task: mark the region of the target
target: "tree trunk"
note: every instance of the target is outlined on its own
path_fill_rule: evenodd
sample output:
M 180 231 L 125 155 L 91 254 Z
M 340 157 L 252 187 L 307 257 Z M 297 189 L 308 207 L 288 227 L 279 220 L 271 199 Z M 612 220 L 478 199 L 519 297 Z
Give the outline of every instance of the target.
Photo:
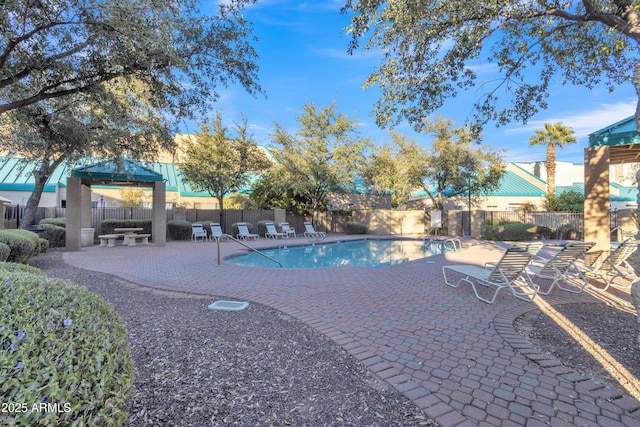
M 46 182 L 49 176 L 47 172 L 42 170 L 38 171 L 34 171 L 35 184 L 34 189 L 29 198 L 26 205 L 23 216 L 20 223 L 20 228 L 23 229 L 28 230 L 34 222 L 37 210 L 44 188 Z
M 555 146 L 552 140 L 547 147 L 546 159 L 547 169 L 547 192 L 548 196 L 555 197 L 555 176 L 556 172 L 555 157 Z
M 45 185 L 51 174 L 64 161 L 64 157 L 51 161 L 51 163 L 46 159 L 42 162 L 39 169 L 34 169 L 33 173 L 35 181 L 35 185 L 34 190 L 28 199 L 24 214 L 20 224 L 20 228 L 28 230 L 35 220 L 37 210 Z
M 224 219 L 225 221 L 224 211 L 223 200 L 224 196 L 220 196 L 222 197 L 216 197 L 219 203 L 220 209 L 220 217 L 219 219 L 222 230 L 225 232 L 225 226 Z

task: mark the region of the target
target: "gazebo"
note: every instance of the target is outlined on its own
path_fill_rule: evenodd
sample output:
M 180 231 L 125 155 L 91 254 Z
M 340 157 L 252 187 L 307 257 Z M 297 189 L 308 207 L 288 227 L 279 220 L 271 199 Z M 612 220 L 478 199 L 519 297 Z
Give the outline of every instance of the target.
M 67 221 L 66 232 L 66 251 L 79 251 L 81 247 L 81 228 L 91 228 L 91 185 L 100 185 L 129 186 L 151 188 L 153 193 L 152 198 L 152 238 L 155 246 L 163 246 L 166 242 L 166 185 L 162 175 L 144 166 L 141 162 L 125 159 L 121 162 L 107 160 L 88 166 L 73 169 L 67 181 L 67 191 L 66 214 Z
M 601 250 L 604 254 L 608 254 L 610 247 L 610 187 L 609 164 L 640 163 L 640 135 L 636 127 L 635 117 L 632 116 L 589 135 L 589 147 L 585 149 L 584 155 L 585 163 L 584 172 L 585 176 L 584 225 L 584 240 L 597 242 L 593 250 Z

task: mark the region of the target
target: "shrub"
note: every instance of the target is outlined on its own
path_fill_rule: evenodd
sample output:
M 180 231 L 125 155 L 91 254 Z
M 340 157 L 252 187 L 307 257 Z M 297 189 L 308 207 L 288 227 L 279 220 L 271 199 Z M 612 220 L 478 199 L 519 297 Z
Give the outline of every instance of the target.
M 566 224 L 559 227 L 555 230 L 553 234 L 553 238 L 561 240 L 581 240 L 582 236 L 580 232 L 573 225 L 569 224 Z
M 13 229 L 11 230 L 0 230 L 0 242 L 7 244 L 11 250 L 7 261 L 22 263 L 26 263 L 30 258 L 40 252 L 40 243 L 38 235 L 30 231 L 24 230 Z
M 187 221 L 178 221 L 174 220 L 167 223 L 167 232 L 170 238 L 174 240 L 187 240 L 191 239 L 191 223 Z
M 49 247 L 49 242 L 48 240 L 43 238 L 39 238 L 39 253 L 46 253 L 48 250 L 50 246 Z
M 203 229 L 207 232 L 207 235 L 211 235 L 211 221 L 197 221 L 192 224 L 201 224 L 203 225 Z
M 538 225 L 536 233 L 537 233 L 537 237 L 543 239 L 548 239 L 552 238 L 553 233 L 551 229 L 548 227 Z
M 266 224 L 269 223 L 274 224 L 276 223 L 272 220 L 259 220 L 256 226 L 256 230 L 254 233 L 264 236 L 267 231 Z M 252 228 L 253 227 L 249 227 L 249 231 L 251 232 Z
M 33 244 L 34 248 L 30 256 L 34 256 L 40 253 L 41 244 L 40 243 L 40 237 L 34 232 L 28 230 L 18 229 L 13 229 L 9 230 L 4 230 L 14 235 L 26 238 Z
M 484 239 L 489 240 L 497 240 L 496 236 L 498 232 L 499 226 L 495 225 L 485 225 L 483 229 L 482 236 L 483 234 Z
M 0 345 L 5 351 L 0 351 L 0 401 L 26 403 L 25 412 L 14 413 L 9 425 L 23 426 L 40 425 L 88 425 L 117 426 L 125 424 L 127 417 L 126 408 L 132 389 L 134 371 L 125 330 L 117 313 L 101 298 L 84 288 L 65 280 L 48 278 L 37 269 L 24 265 L 0 263 L 0 333 Z M 41 403 L 58 409 L 53 411 L 34 410 L 33 406 Z
M 0 262 L 5 262 L 8 258 L 10 254 L 10 247 L 5 243 L 1 243 L 0 241 Z
M 331 212 L 335 212 L 337 215 L 345 217 L 351 217 L 354 211 L 348 208 L 341 208 L 343 209 L 334 210 Z
M 101 222 L 102 232 L 104 234 L 115 234 L 114 228 L 143 228 L 142 234 L 152 234 L 152 220 L 148 219 L 130 219 L 126 220 L 112 219 L 106 219 Z
M 41 225 L 52 225 L 64 228 L 66 227 L 66 218 L 62 217 L 64 218 L 45 218 L 39 221 L 40 226 Z
M 64 247 L 66 243 L 66 228 L 52 224 L 40 224 L 44 226 L 44 229 L 36 231 L 36 232 L 41 238 L 46 239 L 49 243 L 49 247 L 55 248 L 56 247 Z
M 347 221 L 346 224 L 346 234 L 365 234 L 366 230 L 366 226 L 364 224 L 354 221 Z
M 584 212 L 584 194 L 572 190 L 570 191 L 563 192 L 555 196 L 547 196 L 547 211 L 553 211 L 578 212 Z
M 493 226 L 484 226 L 483 235 L 486 240 L 515 241 L 528 241 L 533 240 L 536 236 L 537 230 L 537 226 L 533 224 L 513 223 L 506 223 L 508 224 Z

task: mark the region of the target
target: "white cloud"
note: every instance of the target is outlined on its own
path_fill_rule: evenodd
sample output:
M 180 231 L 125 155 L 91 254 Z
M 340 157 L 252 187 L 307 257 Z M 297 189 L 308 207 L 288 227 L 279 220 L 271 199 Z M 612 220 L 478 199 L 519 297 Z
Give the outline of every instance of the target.
M 496 73 L 500 70 L 499 69 L 498 65 L 494 63 L 484 63 L 480 64 L 468 65 L 467 68 L 473 71 L 477 74 L 479 75 L 486 74 L 491 74 Z
M 532 134 L 535 130 L 543 128 L 545 123 L 554 123 L 561 122 L 566 126 L 571 127 L 579 138 L 585 137 L 591 133 L 624 119 L 634 114 L 637 100 L 630 100 L 628 101 L 622 101 L 611 104 L 602 104 L 597 108 L 592 110 L 579 112 L 570 112 L 553 116 L 548 116 L 543 119 L 530 121 L 527 125 L 506 130 L 505 133 L 515 134 L 526 133 Z

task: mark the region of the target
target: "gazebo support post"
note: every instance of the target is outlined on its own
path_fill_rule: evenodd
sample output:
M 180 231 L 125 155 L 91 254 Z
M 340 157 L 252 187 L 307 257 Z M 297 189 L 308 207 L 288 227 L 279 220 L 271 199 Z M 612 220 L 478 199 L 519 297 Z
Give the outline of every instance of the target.
M 602 257 L 607 256 L 610 250 L 610 188 L 609 177 L 610 151 L 608 146 L 595 146 L 586 148 L 584 156 L 585 160 L 584 173 L 585 192 L 584 205 L 584 241 L 589 242 L 597 242 L 592 251 L 602 251 Z
M 65 248 L 68 251 L 79 251 L 81 247 L 82 212 L 83 208 L 81 203 L 82 197 L 82 182 L 80 178 L 70 178 L 67 178 L 66 224 L 66 228 L 65 237 L 66 237 Z
M 167 221 L 166 204 L 166 183 L 163 181 L 159 181 L 153 183 L 153 193 L 152 206 L 153 210 L 152 233 L 153 244 L 156 246 L 164 246 L 166 242 L 166 226 Z

